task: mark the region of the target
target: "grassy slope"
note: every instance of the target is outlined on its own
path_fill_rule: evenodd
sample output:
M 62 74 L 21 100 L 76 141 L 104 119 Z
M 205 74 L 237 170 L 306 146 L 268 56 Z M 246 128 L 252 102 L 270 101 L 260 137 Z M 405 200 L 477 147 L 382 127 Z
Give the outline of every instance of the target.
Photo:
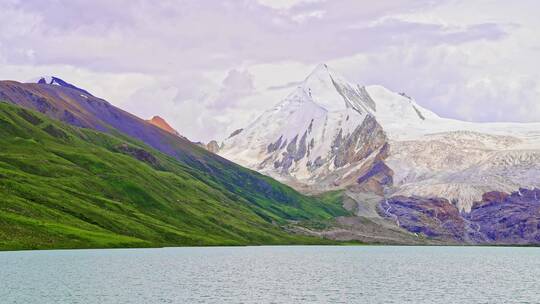
M 323 204 L 332 208 L 343 208 L 344 194 L 344 190 L 336 190 L 332 191 L 329 191 L 315 196 L 314 199 L 323 202 Z M 319 217 L 313 217 L 295 224 L 309 229 L 316 230 L 324 230 L 330 228 L 335 225 L 335 219 L 331 218 Z M 339 215 L 350 215 L 343 213 Z
M 226 167 L 216 176 L 189 166 L 120 134 L 116 136 L 69 126 L 32 111 L 0 102 L 0 249 L 136 247 L 149 246 L 210 245 L 282 244 L 322 242 L 318 240 L 288 234 L 277 226 L 291 220 L 326 219 L 346 213 L 339 205 L 326 203 L 320 200 L 303 196 L 291 189 L 269 178 L 263 177 L 272 186 L 273 198 L 268 198 L 254 185 L 222 182 L 228 176 Z M 156 158 L 153 163 L 140 161 L 119 148 L 126 142 L 131 149 L 148 151 Z M 275 199 L 276 190 L 283 199 Z

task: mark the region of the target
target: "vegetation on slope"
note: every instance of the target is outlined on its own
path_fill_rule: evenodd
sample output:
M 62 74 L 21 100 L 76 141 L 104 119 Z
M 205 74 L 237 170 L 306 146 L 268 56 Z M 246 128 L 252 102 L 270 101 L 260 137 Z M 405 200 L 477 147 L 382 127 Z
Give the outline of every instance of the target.
M 88 129 L 73 127 L 51 119 L 37 112 L 0 102 L 0 249 L 79 248 L 210 245 L 283 244 L 322 242 L 322 240 L 287 234 L 280 226 L 292 220 L 327 219 L 347 213 L 339 205 L 304 196 L 268 177 L 260 176 L 253 178 L 254 172 L 236 167 L 227 166 L 226 162 L 214 161 L 212 171 L 205 171 L 164 154 L 126 136 L 106 134 Z M 242 179 L 242 171 L 247 178 Z

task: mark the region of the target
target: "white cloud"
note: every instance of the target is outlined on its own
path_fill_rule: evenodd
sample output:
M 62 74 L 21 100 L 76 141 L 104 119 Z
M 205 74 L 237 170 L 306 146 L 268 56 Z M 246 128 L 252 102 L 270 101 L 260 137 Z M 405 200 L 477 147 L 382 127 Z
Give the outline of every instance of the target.
M 304 3 L 323 2 L 320 0 L 257 0 L 260 4 L 276 9 L 289 9 L 294 6 L 299 4 Z
M 54 74 L 109 100 L 114 104 L 145 118 L 154 115 L 164 116 L 179 132 L 195 140 L 222 138 L 235 129 L 244 126 L 264 110 L 278 102 L 322 60 L 361 84 L 382 84 L 395 91 L 405 91 L 423 105 L 444 116 L 473 120 L 498 120 L 531 121 L 540 118 L 540 61 L 536 59 L 540 46 L 540 22 L 536 15 L 540 5 L 535 1 L 435 1 L 429 0 L 329 1 L 276 0 L 211 2 L 199 1 L 172 2 L 126 1 L 31 1 L 0 0 L 0 78 L 26 80 L 37 76 Z

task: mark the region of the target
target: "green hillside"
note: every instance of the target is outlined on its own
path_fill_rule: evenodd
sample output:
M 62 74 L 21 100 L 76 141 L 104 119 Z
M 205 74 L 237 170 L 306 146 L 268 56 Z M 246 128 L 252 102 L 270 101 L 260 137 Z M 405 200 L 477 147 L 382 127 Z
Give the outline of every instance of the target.
M 319 243 L 325 241 L 289 234 L 279 227 L 292 221 L 326 219 L 346 213 L 337 202 L 326 203 L 319 199 L 307 197 L 267 177 L 238 179 L 238 166 L 234 174 L 229 174 L 224 164 L 215 175 L 175 159 L 121 134 L 113 135 L 67 125 L 30 110 L 0 102 L 0 249 L 82 248 L 211 245 L 282 244 Z M 248 176 L 258 173 L 243 168 Z M 265 186 L 271 195 L 265 195 Z

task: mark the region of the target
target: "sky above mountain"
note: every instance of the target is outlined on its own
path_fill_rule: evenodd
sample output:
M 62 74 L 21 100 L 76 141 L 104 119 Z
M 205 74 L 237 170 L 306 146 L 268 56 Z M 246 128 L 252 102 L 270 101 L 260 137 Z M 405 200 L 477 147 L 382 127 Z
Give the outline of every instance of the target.
M 540 40 L 538 12 L 540 5 L 537 1 L 385 0 L 376 1 L 358 0 L 328 1 L 306 0 L 197 1 L 160 1 L 0 0 L 0 78 L 24 81 L 43 75 L 57 76 L 144 118 L 160 115 L 178 131 L 193 140 L 221 139 L 234 130 L 247 124 L 264 110 L 277 103 L 319 63 L 325 62 L 350 80 L 362 84 L 379 84 L 398 92 L 405 92 L 420 104 L 442 116 L 475 121 L 540 121 Z

